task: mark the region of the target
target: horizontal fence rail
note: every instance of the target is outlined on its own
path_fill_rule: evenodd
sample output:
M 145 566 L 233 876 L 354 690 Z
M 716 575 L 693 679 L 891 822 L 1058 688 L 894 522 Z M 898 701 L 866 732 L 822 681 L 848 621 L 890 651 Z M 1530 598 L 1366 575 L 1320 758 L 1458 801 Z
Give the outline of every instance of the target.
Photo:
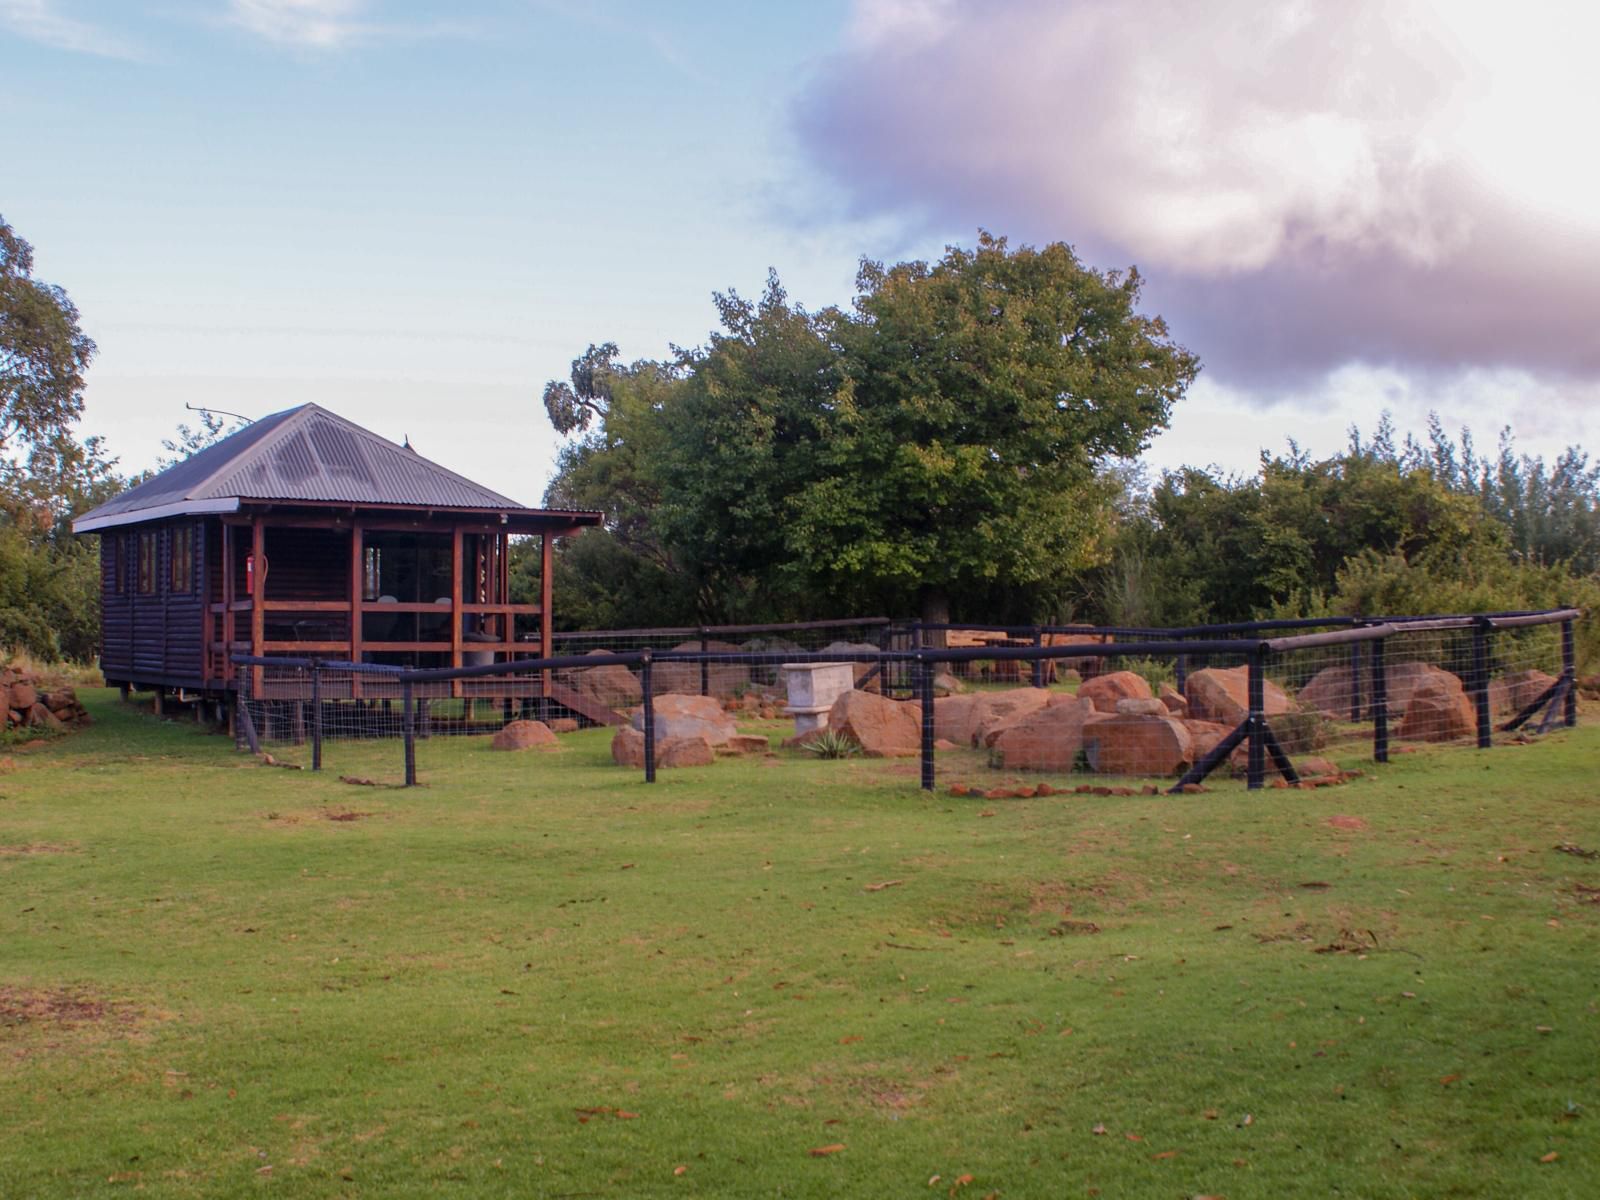
M 1330 768 L 1320 754 L 1370 743 L 1372 761 L 1387 762 L 1396 741 L 1493 746 L 1495 734 L 1522 736 L 1576 723 L 1575 608 L 1536 612 L 1274 620 L 1167 629 L 1054 625 L 894 622 L 886 618 L 756 625 L 600 631 L 556 635 L 567 653 L 454 668 L 420 669 L 299 657 L 234 656 L 241 684 L 235 711 L 236 738 L 255 753 L 267 745 L 310 746 L 310 769 L 322 770 L 327 741 L 400 740 L 405 786 L 417 783 L 417 744 L 453 734 L 502 734 L 518 721 L 617 726 L 613 757 L 632 762 L 653 782 L 663 745 L 657 702 L 666 694 L 712 698 L 754 721 L 809 716 L 819 730 L 829 711 L 780 694 L 784 667 L 848 666 L 845 691 L 870 692 L 915 734 L 888 753 L 919 757 L 921 787 L 935 787 L 939 754 L 949 750 L 957 788 L 993 793 L 993 773 L 1164 777 L 1169 792 L 1196 790 L 1215 772 L 1231 768 L 1253 789 L 1322 778 Z M 643 751 L 630 757 L 617 747 L 641 741 Z M 977 645 L 950 645 L 953 636 L 981 639 Z

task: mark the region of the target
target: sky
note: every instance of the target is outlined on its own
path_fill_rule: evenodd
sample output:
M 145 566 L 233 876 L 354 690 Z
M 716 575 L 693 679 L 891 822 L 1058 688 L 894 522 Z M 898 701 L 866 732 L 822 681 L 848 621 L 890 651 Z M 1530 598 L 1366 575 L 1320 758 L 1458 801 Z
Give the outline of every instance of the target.
M 127 472 L 150 466 L 193 404 L 255 417 L 312 400 L 530 505 L 540 501 L 558 449 L 539 395 L 590 342 L 614 340 L 629 360 L 703 343 L 715 322 L 712 292 L 759 293 L 770 267 L 807 308 L 848 302 L 858 260 L 929 259 L 987 229 L 1024 244 L 1066 241 L 1096 268 L 1140 268 L 1144 302 L 1205 367 L 1145 457 L 1153 472 L 1189 463 L 1245 473 L 1291 438 L 1318 455 L 1340 450 L 1353 423 L 1370 432 L 1384 410 L 1419 434 L 1430 409 L 1488 446 L 1507 423 L 1529 453 L 1596 441 L 1591 415 L 1600 401 L 1600 158 L 1589 150 L 1600 85 L 1585 56 L 1600 37 L 1600 12 L 1572 3 L 1390 0 L 821 0 L 771 4 L 598 0 L 0 0 L 0 215 L 36 247 L 36 275 L 68 289 L 100 351 L 89 375 L 82 432 L 103 435 Z

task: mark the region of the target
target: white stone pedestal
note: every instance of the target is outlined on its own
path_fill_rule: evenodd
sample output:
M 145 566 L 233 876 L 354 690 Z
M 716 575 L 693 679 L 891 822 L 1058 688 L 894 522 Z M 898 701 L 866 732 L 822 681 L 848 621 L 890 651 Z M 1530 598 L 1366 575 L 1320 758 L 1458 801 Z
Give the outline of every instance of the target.
M 787 692 L 787 708 L 794 717 L 797 737 L 827 724 L 827 715 L 838 696 L 854 688 L 854 668 L 852 663 L 819 663 L 784 664 L 782 668 Z

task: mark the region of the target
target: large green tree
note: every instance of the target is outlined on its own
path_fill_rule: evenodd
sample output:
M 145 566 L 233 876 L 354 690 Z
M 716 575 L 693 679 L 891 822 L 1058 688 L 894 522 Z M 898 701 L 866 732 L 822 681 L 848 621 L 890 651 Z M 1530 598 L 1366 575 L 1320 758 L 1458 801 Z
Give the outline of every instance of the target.
M 946 618 L 952 604 L 993 598 L 995 591 L 1030 593 L 1035 609 L 1058 597 L 1061 583 L 1102 557 L 1114 484 L 1104 467 L 1142 451 L 1197 373 L 1198 360 L 1172 340 L 1162 319 L 1139 312 L 1139 273 L 1088 268 L 1064 243 L 1012 249 L 1003 238 L 982 234 L 975 250 L 951 247 L 937 263 L 862 264 L 853 315 L 840 329 L 846 379 L 824 469 L 794 498 L 790 547 L 820 579 L 872 581 L 901 602 L 915 601 L 926 619 Z
M 1065 244 L 1017 248 L 983 233 L 975 249 L 950 248 L 937 263 L 862 264 L 853 306 L 810 312 L 792 303 L 774 275 L 757 302 L 731 293 L 715 297 L 722 326 L 701 349 L 681 352 L 673 363 L 620 366 L 611 343 L 593 345 L 573 363 L 571 381 L 552 381 L 543 393 L 547 413 L 558 431 L 585 435 L 567 449 L 549 499 L 607 508 L 609 540 L 648 554 L 689 586 L 700 619 L 776 618 L 872 608 L 900 612 L 917 606 L 926 618 L 1055 612 L 1078 571 L 1108 554 L 1109 508 L 1118 493 L 1113 464 L 1140 452 L 1199 369 L 1196 358 L 1173 341 L 1161 319 L 1139 312 L 1140 276 L 1087 268 Z

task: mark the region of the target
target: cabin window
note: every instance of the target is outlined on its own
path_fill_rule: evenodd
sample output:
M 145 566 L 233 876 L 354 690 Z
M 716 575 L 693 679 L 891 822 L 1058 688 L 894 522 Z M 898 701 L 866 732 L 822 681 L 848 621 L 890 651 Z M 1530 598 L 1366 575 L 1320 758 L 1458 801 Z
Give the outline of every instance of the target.
M 193 589 L 194 538 L 192 525 L 172 528 L 170 550 L 170 594 L 189 594 Z
M 158 547 L 158 531 L 141 531 L 138 535 L 137 589 L 140 595 L 153 595 L 156 591 Z

